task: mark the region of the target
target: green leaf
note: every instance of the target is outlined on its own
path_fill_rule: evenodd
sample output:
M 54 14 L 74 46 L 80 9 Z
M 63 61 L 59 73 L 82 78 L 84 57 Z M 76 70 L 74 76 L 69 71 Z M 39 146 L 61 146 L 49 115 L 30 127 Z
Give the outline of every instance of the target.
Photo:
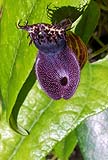
M 74 131 L 72 131 L 68 136 L 64 138 L 61 142 L 57 143 L 57 144 L 54 149 L 55 153 L 60 160 L 68 160 L 75 147 L 77 143 L 77 141 L 76 132 Z
M 17 124 L 17 118 L 20 107 L 21 106 L 29 91 L 31 89 L 33 85 L 36 81 L 36 77 L 34 71 L 35 73 L 34 68 L 34 66 L 31 72 L 26 80 L 26 81 L 21 89 L 19 93 L 15 104 L 12 111 L 10 116 L 9 121 L 11 128 L 12 128 L 17 132 L 23 135 L 25 135 L 29 134 L 28 131 L 27 131 Z
M 31 0 L 25 1 L 26 0 L 22 1 L 20 0 L 17 2 L 12 1 L 6 0 L 5 4 L 3 7 L 3 16 L 1 20 L 0 29 L 0 37 L 2 37 L 1 41 L 0 42 L 0 58 L 1 62 L 0 71 L 0 92 L 2 96 L 4 108 L 5 106 L 7 113 L 7 119 L 8 121 L 10 117 L 10 121 L 12 128 L 22 133 L 19 129 L 18 125 L 16 123 L 18 112 L 21 106 L 21 104 L 16 103 L 17 99 L 20 95 L 23 92 L 20 92 L 30 73 L 34 64 L 36 58 L 36 54 L 37 50 L 34 45 L 28 46 L 29 40 L 27 40 L 27 34 L 23 31 L 18 30 L 15 25 L 17 21 L 22 19 L 23 21 L 28 20 L 30 24 L 35 23 L 48 22 L 46 6 L 51 3 L 55 5 L 52 0 L 48 0 L 44 1 L 44 0 L 39 1 L 35 0 L 29 1 Z M 70 0 L 67 2 L 66 0 L 62 1 L 61 0 L 57 0 L 56 3 L 56 7 L 61 7 L 70 5 L 74 6 L 79 7 L 82 2 L 82 4 L 85 2 L 78 0 L 76 4 L 76 0 L 72 1 Z M 23 91 L 24 94 L 27 94 L 26 91 Z M 25 99 L 21 100 L 23 102 L 24 100 Z
M 87 44 L 92 34 L 95 29 L 99 19 L 100 15 L 100 9 L 98 5 L 95 1 L 91 0 L 91 1 L 88 6 L 84 13 L 80 18 L 79 24 L 77 21 L 77 25 L 78 24 L 75 29 L 75 33 L 80 36 L 85 43 L 86 44 Z
M 4 159 L 11 159 L 9 160 L 16 159 L 14 160 L 25 159 L 27 160 L 32 159 L 41 159 L 47 155 L 52 149 L 55 145 L 65 137 L 84 119 L 88 116 L 99 112 L 104 109 L 108 107 L 108 84 L 107 80 L 108 74 L 107 70 L 108 70 L 107 60 L 105 58 L 104 60 L 91 65 L 90 63 L 86 65 L 82 72 L 80 85 L 75 95 L 68 101 L 64 100 L 54 101 L 47 97 L 43 91 L 39 87 L 38 82 L 30 92 L 20 111 L 19 116 L 19 124 L 22 124 L 25 128 L 29 130 L 30 135 L 24 137 L 17 135 L 8 129 L 9 130 L 7 136 L 10 136 L 6 139 L 4 135 L 6 133 L 7 127 L 4 127 L 3 131 L 1 127 L 1 138 L 3 146 L 1 148 L 0 153 L 0 157 L 7 157 Z M 3 148 L 8 145 L 12 147 Z M 3 150 L 6 152 L 3 154 Z
M 75 95 L 69 100 L 64 100 L 54 101 L 49 98 L 40 88 L 37 81 L 34 86 L 28 95 L 26 99 L 21 108 L 20 107 L 21 104 L 16 107 L 17 98 L 21 96 L 22 94 L 26 95 L 28 91 L 23 90 L 24 84 L 28 84 L 26 80 L 29 79 L 29 76 L 35 61 L 35 47 L 33 46 L 28 47 L 28 41 L 26 38 L 26 33 L 23 32 L 16 29 L 15 22 L 20 19 L 24 20 L 28 19 L 31 24 L 41 22 L 48 22 L 46 10 L 47 5 L 51 2 L 54 2 L 49 0 L 45 1 L 41 0 L 41 1 L 34 0 L 30 1 L 11 1 L 7 0 L 5 4 L 3 17 L 1 22 L 1 26 L 0 35 L 2 37 L 2 41 L 0 43 L 0 58 L 1 62 L 0 73 L 0 91 L 2 95 L 4 105 L 7 111 L 7 118 L 14 115 L 15 124 L 14 129 L 18 130 L 16 122 L 17 114 L 18 114 L 18 118 L 18 124 L 20 124 L 30 132 L 30 135 L 24 136 L 19 135 L 12 131 L 4 121 L 0 122 L 0 134 L 1 139 L 0 148 L 0 155 L 1 159 L 6 160 L 4 159 L 15 160 L 25 159 L 27 160 L 42 159 L 53 149 L 56 144 L 64 138 L 83 120 L 88 116 L 99 112 L 104 109 L 108 107 L 108 86 L 107 82 L 108 72 L 107 58 L 102 61 L 93 64 L 87 64 L 84 68 L 81 73 L 81 79 L 80 84 Z M 70 5 L 78 7 L 81 1 L 64 1 L 59 0 L 55 2 L 57 6 L 62 7 L 60 6 Z M 24 100 L 25 96 L 24 96 L 20 103 Z M 19 115 L 18 112 L 20 108 L 20 110 Z
M 108 109 L 103 112 L 89 118 L 80 125 L 77 129 L 77 134 L 79 142 L 79 145 L 83 156 L 85 160 L 91 160 L 89 159 L 96 160 L 107 160 L 108 158 L 108 140 Z

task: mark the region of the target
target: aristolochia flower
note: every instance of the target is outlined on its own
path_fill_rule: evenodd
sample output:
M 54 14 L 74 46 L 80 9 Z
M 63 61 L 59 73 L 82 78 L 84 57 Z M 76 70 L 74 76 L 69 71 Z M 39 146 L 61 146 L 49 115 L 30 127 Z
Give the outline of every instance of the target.
M 72 35 L 71 34 L 67 37 L 66 33 L 66 29 L 70 26 L 70 21 L 66 20 L 64 21 L 63 21 L 59 24 L 52 25 L 46 24 L 36 24 L 30 25 L 26 24 L 25 26 L 20 26 L 22 25 L 18 24 L 18 28 L 28 31 L 29 35 L 31 39 L 30 43 L 33 41 L 36 46 L 39 50 L 38 55 L 36 61 L 35 70 L 37 78 L 43 90 L 52 98 L 56 100 L 61 98 L 68 99 L 74 94 L 78 86 L 80 79 L 80 70 L 84 63 L 85 63 L 86 57 L 86 51 L 85 46 L 79 38 Z M 71 41 L 75 41 L 73 43 L 75 46 L 70 45 L 72 44 Z M 83 53 L 84 50 L 84 54 L 80 55 L 79 53 Z M 79 47 L 78 49 L 78 44 L 76 43 L 79 43 Z M 78 50 L 77 54 L 75 52 Z M 79 61 L 78 63 L 78 59 L 80 59 Z
M 42 53 L 42 51 L 39 51 L 37 59 L 35 69 L 36 67 L 36 72 L 37 78 L 40 84 L 43 89 L 50 97 L 54 99 L 58 99 L 62 98 L 67 99 L 71 97 L 74 93 L 75 92 L 79 82 L 80 78 L 80 70 L 78 62 L 75 56 L 67 46 L 66 48 L 57 54 L 53 55 L 54 56 L 50 55 L 51 56 Z

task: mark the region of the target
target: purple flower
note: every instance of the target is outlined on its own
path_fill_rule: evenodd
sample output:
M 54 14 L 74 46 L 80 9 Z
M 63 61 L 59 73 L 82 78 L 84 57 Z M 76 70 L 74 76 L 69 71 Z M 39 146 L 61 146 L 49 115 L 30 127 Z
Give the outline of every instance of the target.
M 21 26 L 19 22 L 18 24 L 18 28 L 26 30 L 28 32 L 31 39 L 30 44 L 33 42 L 39 50 L 39 51 L 36 62 L 35 69 L 37 78 L 43 90 L 52 98 L 56 100 L 61 98 L 68 99 L 72 97 L 76 90 L 78 86 L 80 79 L 80 68 L 78 60 L 75 55 L 74 51 L 72 51 L 67 43 L 66 34 L 66 29 L 70 26 L 70 22 L 69 20 L 65 20 L 58 24 L 53 25 L 45 24 L 36 24 L 30 25 L 26 24 L 25 26 Z
M 39 51 L 35 67 L 37 78 L 41 86 L 46 93 L 52 98 L 56 100 L 61 98 L 68 99 L 74 94 L 77 88 L 80 78 L 80 69 L 79 64 L 75 56 L 72 52 L 69 47 L 66 47 L 65 49 L 58 53 L 53 55 L 47 55 L 45 54 L 41 51 Z

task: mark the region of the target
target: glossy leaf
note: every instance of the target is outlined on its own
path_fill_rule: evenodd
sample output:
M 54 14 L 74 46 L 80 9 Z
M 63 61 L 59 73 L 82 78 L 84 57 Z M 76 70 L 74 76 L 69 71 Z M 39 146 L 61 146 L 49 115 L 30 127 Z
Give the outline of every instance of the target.
M 81 37 L 85 44 L 87 44 L 92 34 L 95 29 L 99 19 L 100 15 L 100 9 L 98 5 L 95 1 L 91 0 L 91 1 L 84 13 L 80 18 L 80 22 L 79 23 L 77 22 L 78 24 L 75 29 L 75 33 Z
M 36 81 L 36 76 L 34 72 L 35 72 L 34 70 L 34 66 L 33 68 L 25 82 L 19 93 L 17 97 L 17 99 L 14 106 L 9 119 L 9 123 L 12 129 L 13 129 L 17 132 L 23 135 L 28 135 L 29 133 L 28 131 L 24 129 L 20 126 L 17 124 L 17 117 L 20 107 L 21 106 L 29 91 L 32 87 L 33 85 Z
M 25 128 L 29 130 L 30 135 L 23 137 L 16 134 L 12 132 L 8 131 L 10 136 L 6 139 L 4 137 L 5 132 L 6 134 L 7 127 L 3 128 L 2 126 L 1 131 L 2 149 L 0 153 L 0 157 L 6 157 L 11 159 L 24 159 L 22 158 L 29 159 L 40 159 L 44 157 L 50 151 L 51 151 L 55 144 L 60 141 L 71 131 L 84 119 L 88 116 L 92 114 L 97 113 L 106 108 L 108 103 L 108 89 L 107 80 L 108 74 L 107 70 L 108 70 L 107 60 L 103 59 L 105 60 L 94 64 L 86 65 L 82 72 L 81 82 L 76 94 L 73 97 L 73 98 L 67 101 L 65 100 L 54 101 L 49 99 L 42 91 L 37 84 L 34 88 L 29 94 L 23 106 L 20 111 L 19 118 L 19 124 L 22 124 Z M 9 145 L 8 139 L 10 139 L 11 150 L 14 150 L 9 152 L 8 146 L 4 155 L 3 152 L 5 145 L 7 144 Z M 15 145 L 18 147 L 15 149 Z M 26 154 L 23 154 L 23 150 L 24 152 Z
M 107 83 L 108 71 L 107 59 L 104 60 L 94 64 L 87 64 L 84 68 L 81 73 L 81 79 L 80 84 L 76 93 L 70 100 L 64 100 L 54 101 L 49 98 L 45 94 L 40 88 L 38 81 L 34 86 L 27 97 L 22 107 L 18 116 L 18 123 L 26 128 L 31 134 L 27 136 L 23 136 L 19 135 L 11 130 L 3 119 L 0 123 L 0 136 L 1 140 L 0 145 L 0 158 L 6 160 L 4 159 L 15 160 L 25 159 L 27 160 L 42 159 L 53 149 L 55 145 L 69 134 L 83 119 L 108 107 L 107 105 L 108 101 Z M 0 43 L 0 58 L 1 62 L 0 73 L 0 92 L 2 93 L 3 101 L 7 111 L 7 118 L 9 119 L 13 109 L 16 105 L 17 98 L 28 76 L 29 76 L 35 60 L 35 54 L 36 50 L 34 46 L 28 46 L 28 41 L 26 38 L 26 33 L 17 30 L 15 26 L 15 22 L 20 19 L 28 19 L 30 23 L 44 22 L 48 22 L 46 14 L 46 6 L 51 2 L 53 2 L 49 0 L 45 1 L 20 1 L 16 2 L 7 0 L 5 4 L 3 17 L 1 24 L 0 36 L 2 37 L 2 41 Z M 56 1 L 56 5 L 60 7 L 66 5 L 79 6 L 81 3 L 81 1 L 67 1 Z M 17 111 L 15 117 L 17 119 Z M 19 106 L 18 111 L 20 108 L 20 104 Z
M 14 123 L 14 119 L 17 119 L 18 112 L 21 106 L 21 105 L 17 106 L 15 105 L 19 94 L 21 89 L 30 73 L 35 61 L 36 57 L 36 47 L 32 45 L 30 47 L 28 46 L 29 40 L 25 37 L 27 37 L 27 34 L 17 29 L 15 23 L 16 25 L 17 21 L 22 19 L 23 21 L 28 20 L 30 24 L 37 23 L 42 22 L 42 21 L 46 23 L 49 22 L 47 16 L 47 11 L 46 9 L 48 4 L 53 3 L 53 1 L 52 0 L 42 1 L 40 2 L 36 0 L 28 1 L 24 1 L 22 2 L 21 0 L 17 2 L 11 1 L 7 0 L 4 4 L 3 11 L 3 16 L 1 20 L 0 33 L 0 37 L 2 37 L 1 41 L 0 42 L 0 58 L 1 62 L 0 71 L 0 91 L 2 96 L 3 102 L 4 107 L 6 108 L 8 121 L 13 109 L 17 111 L 15 114 L 15 118 L 12 120 L 13 124 L 13 128 L 15 127 Z M 77 0 L 77 4 L 75 0 L 73 1 L 69 1 L 63 0 L 65 1 L 58 0 L 55 4 L 59 7 L 71 5 L 74 6 L 79 7 L 81 3 L 81 1 Z M 16 130 L 20 132 L 20 131 L 17 127 Z M 83 0 L 82 4 L 84 4 Z M 12 122 L 11 125 L 12 127 Z
M 108 126 L 108 109 L 103 112 L 89 118 L 80 125 L 77 130 L 77 134 L 79 142 L 79 145 L 83 156 L 85 160 L 100 160 L 98 159 L 107 160 L 108 158 Z
M 60 160 L 69 160 L 69 158 L 74 149 L 76 145 L 78 140 L 77 139 L 76 132 L 74 131 L 72 131 L 68 136 L 64 138 L 61 142 L 57 143 L 57 144 L 54 149 L 55 153 Z

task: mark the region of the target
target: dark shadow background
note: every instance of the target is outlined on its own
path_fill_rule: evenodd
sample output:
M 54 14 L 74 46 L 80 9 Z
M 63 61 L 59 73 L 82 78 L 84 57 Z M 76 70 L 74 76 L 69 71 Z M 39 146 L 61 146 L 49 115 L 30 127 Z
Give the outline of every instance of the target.
M 60 23 L 63 19 L 69 19 L 73 22 L 72 23 L 77 19 L 78 19 L 79 16 L 84 12 L 84 8 L 87 6 L 85 4 L 82 8 L 78 7 L 80 8 L 76 8 L 71 6 L 64 6 L 60 8 L 55 6 L 52 6 L 52 4 L 49 4 L 47 7 L 47 15 L 51 22 L 53 24 L 58 23 L 56 24 Z

